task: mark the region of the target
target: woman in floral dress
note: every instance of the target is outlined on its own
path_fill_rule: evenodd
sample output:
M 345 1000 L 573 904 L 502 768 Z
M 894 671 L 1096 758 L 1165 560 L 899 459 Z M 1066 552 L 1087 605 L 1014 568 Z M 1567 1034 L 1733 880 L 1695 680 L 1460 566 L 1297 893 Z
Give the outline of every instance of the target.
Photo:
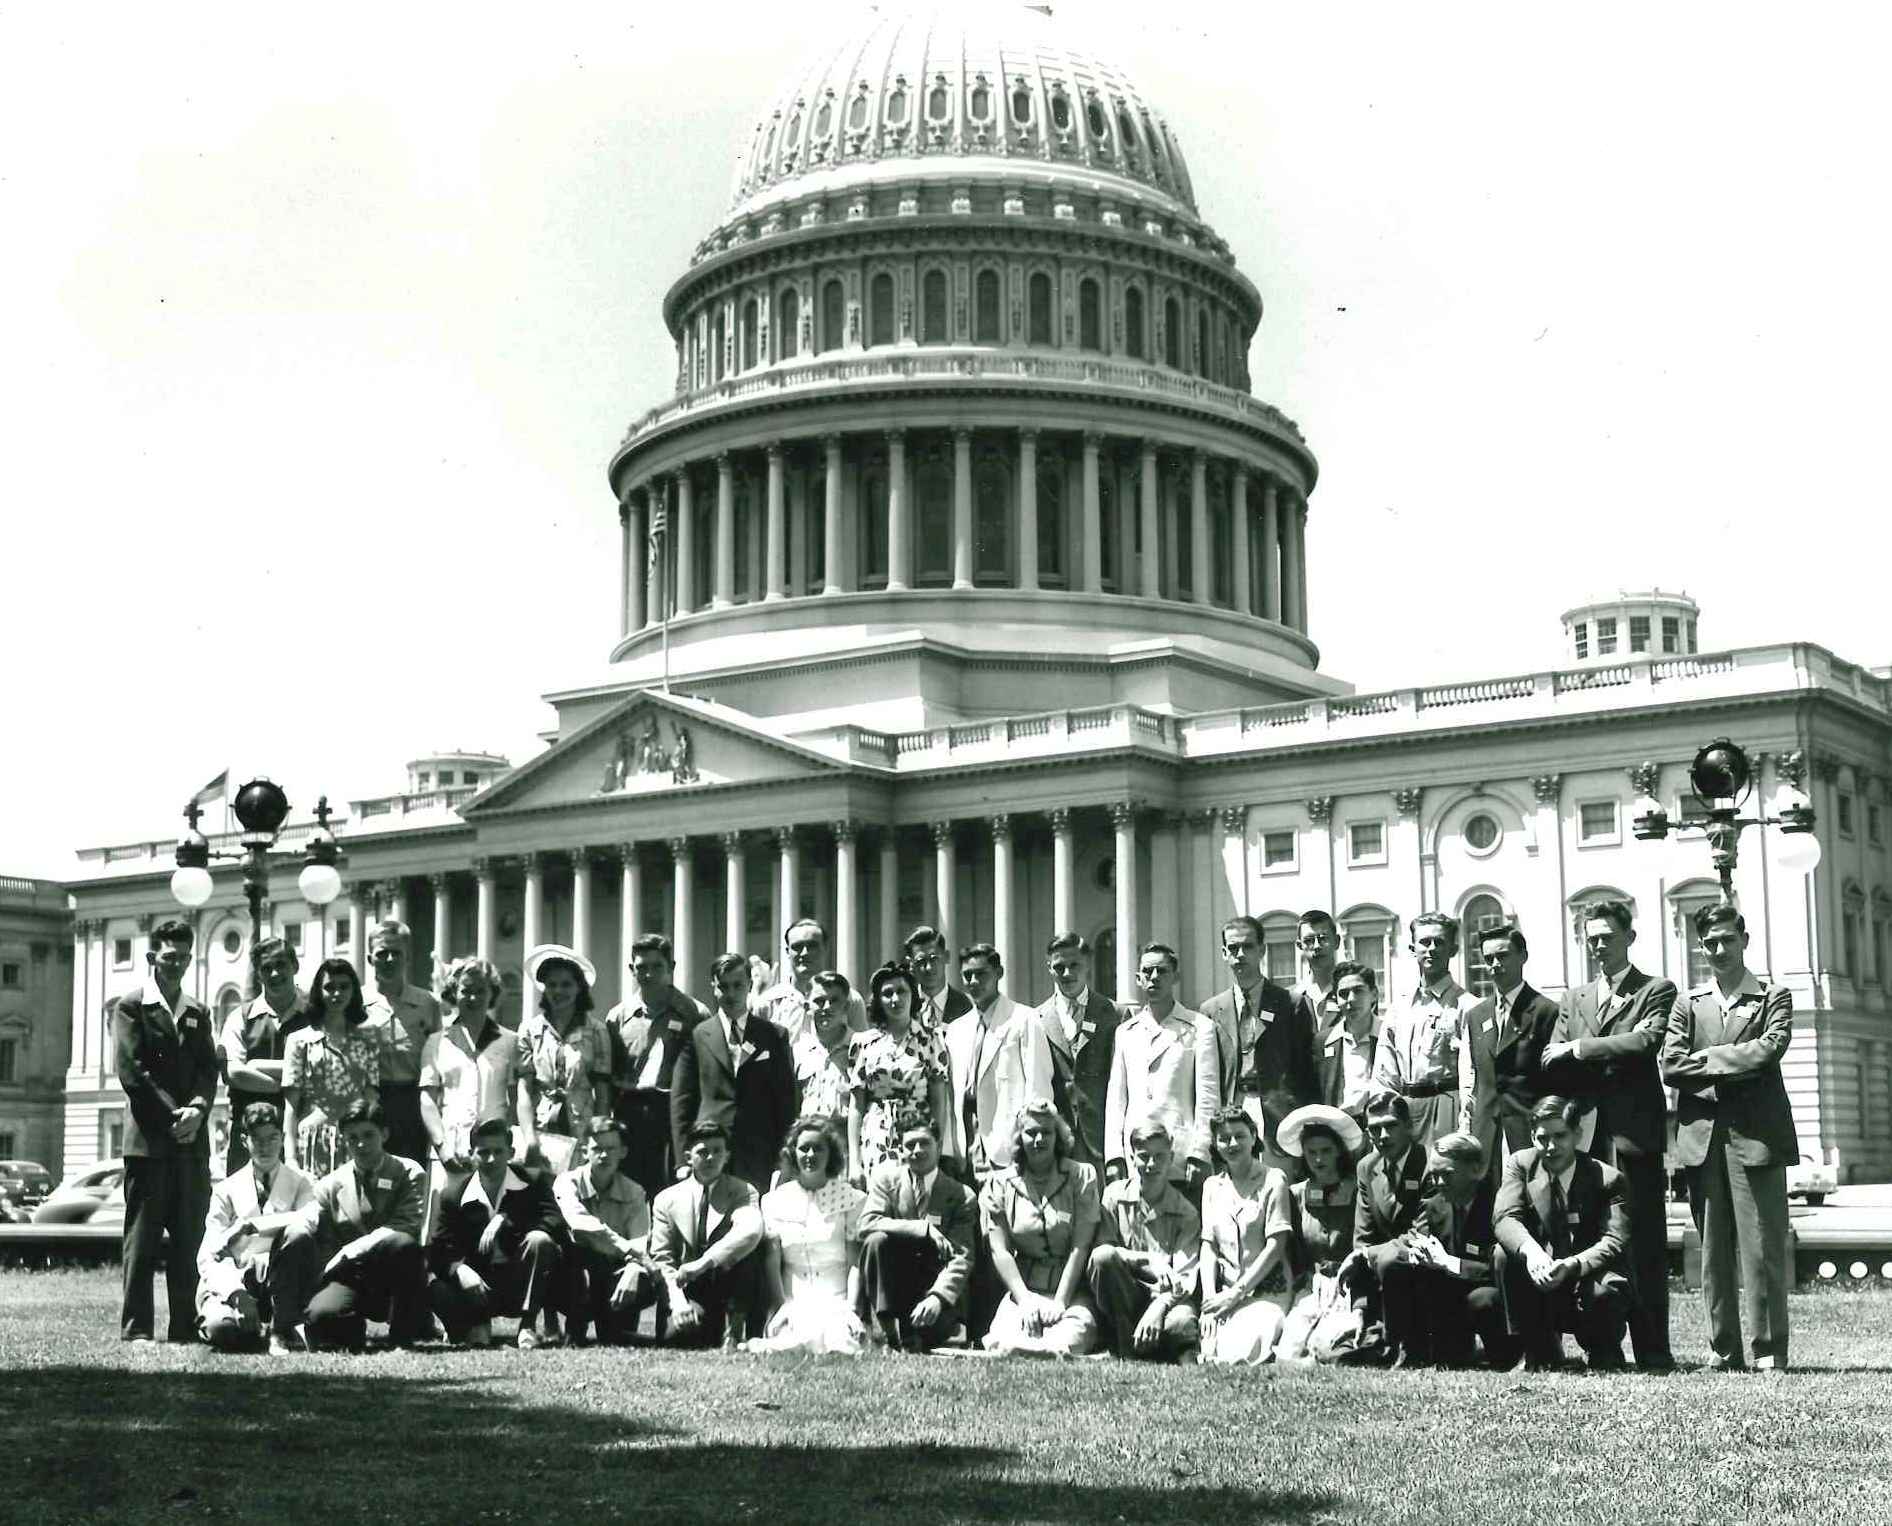
M 850 1042 L 850 1074 L 849 1147 L 854 1179 L 859 1185 L 880 1161 L 898 1156 L 898 1138 L 894 1117 L 905 1106 L 930 1112 L 936 1128 L 945 1131 L 950 1114 L 948 1063 L 943 1034 L 929 1021 L 915 1019 L 920 997 L 914 976 L 902 965 L 888 963 L 875 972 L 869 985 L 868 1028 Z
M 364 1102 L 378 1101 L 382 1060 L 391 1042 L 387 1025 L 369 1027 L 358 974 L 347 959 L 330 957 L 317 968 L 311 981 L 309 1001 L 310 1024 L 289 1035 L 283 1059 L 284 1159 L 317 1179 L 344 1163 L 347 1158 L 340 1139 L 339 1121 Z

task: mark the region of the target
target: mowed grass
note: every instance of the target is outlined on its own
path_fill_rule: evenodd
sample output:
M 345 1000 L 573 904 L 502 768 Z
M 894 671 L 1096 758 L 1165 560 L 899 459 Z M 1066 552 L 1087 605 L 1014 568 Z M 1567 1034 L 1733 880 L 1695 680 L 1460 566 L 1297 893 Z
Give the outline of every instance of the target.
M 115 1338 L 116 1270 L 0 1273 L 0 1431 L 7 1439 L 0 1521 L 736 1521 L 801 1522 L 1074 1521 L 1699 1523 L 1892 1520 L 1892 1292 L 1827 1292 L 1793 1299 L 1795 1371 L 1780 1378 L 1688 1371 L 1666 1378 L 1156 1368 L 1105 1361 L 1044 1363 L 935 1358 L 795 1359 L 624 1350 L 422 1351 L 357 1357 L 220 1357 L 200 1347 L 121 1346 Z M 1698 1298 L 1676 1290 L 1675 1347 L 1691 1364 L 1705 1349 Z

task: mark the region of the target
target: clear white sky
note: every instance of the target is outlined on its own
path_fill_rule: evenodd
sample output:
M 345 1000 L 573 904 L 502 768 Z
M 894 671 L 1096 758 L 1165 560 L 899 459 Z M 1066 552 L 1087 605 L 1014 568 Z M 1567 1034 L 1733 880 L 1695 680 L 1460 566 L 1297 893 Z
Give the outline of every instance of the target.
M 735 145 L 805 34 L 807 10 L 702 4 L 518 8 L 8 6 L 0 15 L 0 404 L 7 734 L 0 762 L 0 872 L 59 873 L 73 845 L 172 833 L 183 799 L 223 766 L 274 775 L 299 805 L 398 789 L 405 758 L 444 744 L 529 756 L 552 713 L 537 696 L 599 666 L 614 629 L 617 524 L 602 469 L 627 420 L 666 394 L 674 363 L 658 300 L 726 203 Z M 1257 391 L 1300 420 L 1324 466 L 1310 526 L 1311 616 L 1327 669 L 1367 689 L 1555 663 L 1559 612 L 1591 591 L 1658 581 L 1701 599 L 1705 646 L 1813 639 L 1868 665 L 1888 662 L 1886 374 L 1892 343 L 1886 184 L 1888 23 L 1877 10 L 1686 5 L 1208 5 L 1060 6 L 1165 109 L 1189 159 L 1202 205 L 1269 303 L 1253 362 Z

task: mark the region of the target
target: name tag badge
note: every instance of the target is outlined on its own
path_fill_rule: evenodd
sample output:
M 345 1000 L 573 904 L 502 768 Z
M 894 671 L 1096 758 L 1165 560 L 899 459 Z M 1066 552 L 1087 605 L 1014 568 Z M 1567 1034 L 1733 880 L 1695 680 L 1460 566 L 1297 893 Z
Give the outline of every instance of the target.
M 390 1178 L 377 1178 L 375 1185 L 379 1188 L 386 1189 L 391 1189 L 393 1184 Z
M 1403 1185 L 1405 1189 L 1417 1191 L 1421 1184 L 1419 1180 L 1409 1178 L 1404 1180 Z
M 1094 1034 L 1095 1030 L 1095 1023 L 1087 1020 L 1079 1023 L 1079 1032 L 1084 1035 L 1088 1036 Z
M 1493 1035 L 1497 1030 L 1497 1024 L 1495 1019 L 1488 1019 L 1483 1025 L 1483 1030 L 1487 1036 Z
M 1580 1222 L 1580 1217 L 1578 1213 L 1569 1211 L 1566 1215 L 1566 1223 L 1574 1226 Z
M 750 1057 L 755 1056 L 756 1052 L 753 1043 L 745 1039 L 741 1046 L 741 1051 L 743 1055 Z

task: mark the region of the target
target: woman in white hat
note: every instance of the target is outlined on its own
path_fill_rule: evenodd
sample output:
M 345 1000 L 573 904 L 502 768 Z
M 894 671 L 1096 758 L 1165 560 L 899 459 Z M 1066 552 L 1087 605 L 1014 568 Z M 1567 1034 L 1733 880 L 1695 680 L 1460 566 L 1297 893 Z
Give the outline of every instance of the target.
M 594 966 L 582 955 L 565 945 L 541 944 L 526 952 L 524 971 L 540 992 L 538 1010 L 521 1025 L 516 1041 L 517 1117 L 527 1151 L 541 1143 L 541 1135 L 558 1136 L 567 1156 L 593 1117 L 613 1114 L 612 1057 L 608 1030 L 593 1010 Z M 570 1161 L 551 1160 L 561 1170 Z
M 1304 1161 L 1306 1176 L 1290 1188 L 1294 1232 L 1291 1248 L 1297 1291 L 1277 1345 L 1277 1360 L 1290 1361 L 1308 1358 L 1308 1346 L 1323 1316 L 1342 1301 L 1337 1296 L 1338 1270 L 1352 1248 L 1355 1207 L 1354 1162 L 1365 1144 L 1360 1126 L 1349 1114 L 1335 1107 L 1313 1103 L 1296 1109 L 1283 1118 L 1277 1132 L 1278 1148 L 1286 1155 Z

